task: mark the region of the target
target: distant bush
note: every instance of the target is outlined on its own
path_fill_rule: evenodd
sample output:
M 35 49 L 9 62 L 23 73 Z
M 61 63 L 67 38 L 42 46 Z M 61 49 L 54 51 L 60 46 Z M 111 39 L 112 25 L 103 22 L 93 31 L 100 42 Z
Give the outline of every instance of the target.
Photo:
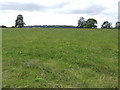
M 13 28 L 15 28 L 15 26 L 10 27 Z
M 1 26 L 0 27 L 1 28 L 7 28 L 7 27 L 3 25 Z

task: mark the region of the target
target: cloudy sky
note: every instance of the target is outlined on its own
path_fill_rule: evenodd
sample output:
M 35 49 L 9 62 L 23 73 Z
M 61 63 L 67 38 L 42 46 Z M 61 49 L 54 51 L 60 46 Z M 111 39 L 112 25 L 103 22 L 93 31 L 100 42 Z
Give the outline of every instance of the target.
M 107 20 L 108 21 L 112 23 L 112 26 L 114 26 L 115 22 L 118 21 L 118 4 L 119 0 L 0 0 L 0 25 L 13 26 L 14 26 L 16 17 L 18 14 L 22 14 L 24 18 L 24 23 L 25 21 L 26 25 L 72 25 L 77 26 L 77 22 L 80 17 L 84 17 L 86 21 L 89 18 L 95 18 L 98 22 L 98 27 L 100 27 L 103 22 Z

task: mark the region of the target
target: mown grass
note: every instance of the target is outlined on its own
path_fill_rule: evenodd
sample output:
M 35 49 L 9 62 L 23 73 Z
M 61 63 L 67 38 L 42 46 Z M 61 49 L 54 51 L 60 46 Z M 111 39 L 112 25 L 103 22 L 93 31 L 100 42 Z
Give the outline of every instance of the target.
M 106 29 L 93 29 L 95 30 L 89 29 L 66 29 L 58 28 L 60 29 L 54 28 L 37 28 L 23 29 L 9 28 L 7 29 L 3 29 L 3 48 L 2 46 L 3 54 L 3 87 L 8 88 L 6 87 L 14 88 L 12 87 L 23 88 L 58 88 L 111 88 L 118 87 L 118 30 Z

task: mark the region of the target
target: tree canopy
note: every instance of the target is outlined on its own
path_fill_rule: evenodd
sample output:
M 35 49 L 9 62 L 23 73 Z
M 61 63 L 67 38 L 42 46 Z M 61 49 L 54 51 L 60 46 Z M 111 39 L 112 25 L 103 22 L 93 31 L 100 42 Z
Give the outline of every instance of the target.
M 15 21 L 15 27 L 22 28 L 25 24 L 23 20 L 23 17 L 20 13 L 17 17 L 17 19 Z
M 116 21 L 115 28 L 119 28 L 120 30 L 120 22 L 118 21 L 117 23 Z
M 97 28 L 97 24 L 96 26 L 97 23 L 97 20 L 96 20 L 92 18 L 89 18 L 86 22 L 85 20 L 82 16 L 78 21 L 78 27 L 81 28 Z
M 112 28 L 112 23 L 107 22 L 109 21 L 104 21 L 101 27 L 102 28 Z

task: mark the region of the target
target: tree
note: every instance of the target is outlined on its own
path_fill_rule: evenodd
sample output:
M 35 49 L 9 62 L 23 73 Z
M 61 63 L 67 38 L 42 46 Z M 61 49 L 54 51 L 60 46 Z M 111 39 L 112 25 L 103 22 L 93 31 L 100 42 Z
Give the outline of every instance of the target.
M 11 28 L 15 28 L 15 26 L 11 26 Z
M 101 27 L 102 28 L 109 28 L 107 29 L 112 28 L 112 23 L 107 22 L 109 21 L 104 21 Z
M 15 27 L 20 28 L 22 28 L 25 24 L 23 20 L 23 17 L 20 13 L 17 17 L 17 18 L 15 22 Z
M 97 20 L 93 19 L 94 18 L 89 18 L 84 25 L 84 28 L 97 28 L 97 26 L 96 23 L 97 25 Z
M 81 18 L 78 20 L 78 26 L 76 27 L 83 28 L 85 23 L 85 19 L 83 17 L 79 17 Z
M 1 26 L 0 27 L 1 28 L 6 28 L 8 27 L 3 25 Z
M 115 27 L 116 28 L 120 29 L 120 22 L 116 22 Z

